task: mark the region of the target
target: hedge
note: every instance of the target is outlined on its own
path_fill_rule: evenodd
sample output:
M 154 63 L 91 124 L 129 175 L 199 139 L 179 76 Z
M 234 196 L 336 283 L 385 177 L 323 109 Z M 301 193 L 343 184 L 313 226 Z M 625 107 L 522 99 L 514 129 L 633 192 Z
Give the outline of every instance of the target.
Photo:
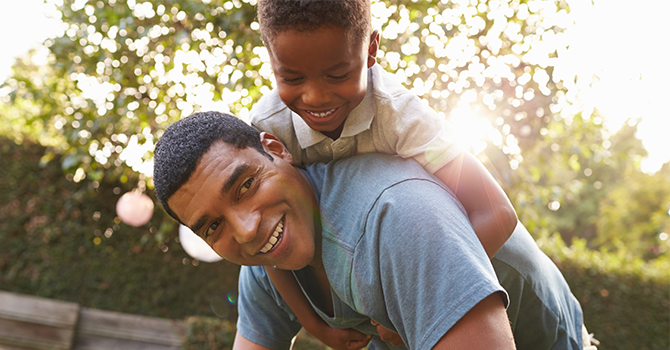
M 25 141 L 21 146 L 0 137 L 0 289 L 15 292 L 80 303 L 84 307 L 186 320 L 189 325 L 188 349 L 225 348 L 234 335 L 234 321 L 237 316 L 235 298 L 238 267 L 223 261 L 211 264 L 199 262 L 189 257 L 178 242 L 177 228 L 158 206 L 150 223 L 138 229 L 122 224 L 115 214 L 115 203 L 121 195 L 135 186 L 132 179 L 122 182 L 108 183 L 85 179 L 78 183 L 64 176 L 58 159 L 40 163 L 44 148 Z M 670 264 L 667 256 L 649 262 L 628 255 L 588 250 L 584 240 L 575 240 L 568 247 L 557 235 L 537 240 L 538 244 L 559 266 L 584 310 L 585 324 L 601 343 L 600 350 L 633 349 L 670 349 Z M 304 337 L 303 347 L 314 348 L 313 338 Z

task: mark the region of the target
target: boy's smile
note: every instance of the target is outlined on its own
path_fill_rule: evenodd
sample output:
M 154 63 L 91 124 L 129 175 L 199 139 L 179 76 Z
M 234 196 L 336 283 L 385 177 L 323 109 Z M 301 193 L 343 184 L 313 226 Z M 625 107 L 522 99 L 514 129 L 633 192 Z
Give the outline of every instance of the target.
M 367 40 L 357 43 L 346 35 L 345 30 L 338 27 L 324 26 L 314 31 L 302 32 L 291 30 L 278 33 L 268 46 L 269 57 L 276 78 L 279 97 L 290 109 L 301 117 L 309 127 L 334 139 L 339 138 L 345 121 L 350 112 L 364 99 L 367 87 L 367 69 L 375 63 L 377 44 L 373 39 L 369 46 Z

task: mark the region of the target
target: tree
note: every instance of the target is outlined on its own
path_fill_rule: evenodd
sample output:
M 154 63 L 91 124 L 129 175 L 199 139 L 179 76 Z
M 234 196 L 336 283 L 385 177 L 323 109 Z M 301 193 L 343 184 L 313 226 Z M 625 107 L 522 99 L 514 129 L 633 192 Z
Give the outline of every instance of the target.
M 63 0 L 59 6 L 65 26 L 63 36 L 45 41 L 50 65 L 37 67 L 28 60 L 20 62 L 1 90 L 12 106 L 0 109 L 8 131 L 22 138 L 21 130 L 49 147 L 42 161 L 47 162 L 56 154 L 62 154 L 62 165 L 76 183 L 86 177 L 94 181 L 119 179 L 151 188 L 152 156 L 154 142 L 169 124 L 198 110 L 230 111 L 244 120 L 254 102 L 273 87 L 272 73 L 256 20 L 254 0 L 166 0 L 146 3 L 135 0 Z M 619 141 L 604 131 L 599 113 L 582 113 L 571 105 L 573 83 L 557 72 L 559 56 L 567 46 L 562 33 L 571 23 L 568 4 L 563 0 L 531 1 L 404 1 L 380 0 L 372 2 L 374 26 L 381 29 L 382 37 L 377 62 L 444 116 L 445 122 L 454 124 L 474 120 L 489 136 L 471 146 L 507 190 L 524 223 L 538 236 L 560 231 L 568 237 L 588 237 L 594 245 L 607 245 L 598 232 L 601 202 L 618 208 L 613 198 L 606 200 L 605 191 L 615 190 L 617 182 L 608 175 L 618 161 L 634 148 L 617 149 Z M 639 174 L 638 167 L 627 170 Z M 598 181 L 603 190 L 595 188 Z

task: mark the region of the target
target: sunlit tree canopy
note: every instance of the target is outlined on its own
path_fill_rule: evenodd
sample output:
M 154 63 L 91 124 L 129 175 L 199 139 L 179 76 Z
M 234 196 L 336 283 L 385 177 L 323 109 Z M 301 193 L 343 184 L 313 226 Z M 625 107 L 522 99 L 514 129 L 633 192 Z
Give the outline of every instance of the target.
M 633 119 L 621 133 L 628 136 L 626 150 L 616 151 L 615 137 L 602 128 L 603 121 L 597 110 L 585 110 L 575 99 L 585 82 L 576 79 L 560 62 L 570 44 L 563 32 L 573 24 L 568 2 L 552 0 L 511 0 L 401 1 L 379 0 L 372 3 L 373 26 L 382 33 L 377 62 L 442 115 L 459 133 L 502 184 L 527 226 L 537 234 L 563 230 L 573 237 L 597 238 L 597 227 L 613 227 L 617 222 L 597 220 L 599 200 L 606 201 L 608 210 L 619 211 L 620 196 L 605 191 L 622 185 L 609 174 L 617 169 L 635 172 L 645 151 L 628 131 L 636 127 Z M 213 110 L 228 111 L 245 120 L 253 104 L 274 85 L 266 49 L 261 41 L 254 0 L 170 0 L 147 2 L 132 0 L 47 0 L 58 7 L 63 23 L 62 35 L 46 41 L 43 48 L 16 64 L 12 75 L 0 90 L 6 106 L 0 110 L 7 122 L 2 128 L 20 138 L 28 134 L 51 148 L 42 161 L 47 162 L 56 154 L 64 154 L 62 165 L 76 183 L 87 178 L 95 183 L 109 178 L 144 183 L 152 174 L 152 154 L 155 142 L 168 125 L 196 111 Z M 638 237 L 645 237 L 641 250 L 651 245 L 667 250 L 667 239 L 659 241 L 659 233 L 669 231 L 667 209 L 648 209 L 659 215 L 653 227 L 640 228 Z M 561 220 L 573 214 L 573 222 L 583 220 L 581 234 Z M 571 204 L 585 202 L 587 197 L 596 202 L 591 209 L 576 210 Z M 670 202 L 667 188 L 661 197 L 661 203 Z M 656 176 L 668 179 L 667 167 Z

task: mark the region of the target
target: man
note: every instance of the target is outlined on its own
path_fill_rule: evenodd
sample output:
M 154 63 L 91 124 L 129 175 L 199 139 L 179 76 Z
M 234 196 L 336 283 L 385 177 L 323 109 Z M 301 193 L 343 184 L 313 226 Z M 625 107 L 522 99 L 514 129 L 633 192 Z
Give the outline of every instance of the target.
M 371 319 L 399 334 L 409 349 L 512 349 L 515 345 L 520 349 L 581 349 L 582 316 L 580 307 L 558 270 L 538 249 L 521 224 L 492 261 L 488 260 L 461 206 L 450 191 L 412 161 L 371 154 L 331 163 L 312 165 L 303 170 L 293 168 L 291 155 L 274 136 L 259 132 L 231 116 L 208 111 L 185 118 L 168 128 L 156 147 L 154 180 L 158 198 L 168 213 L 200 236 L 223 258 L 241 265 L 238 332 L 235 349 L 286 349 L 300 326 L 260 265 L 292 270 L 304 293 L 318 314 L 333 327 L 356 329 L 367 334 L 374 334 L 370 349 L 391 349 L 390 345 L 377 338 Z

